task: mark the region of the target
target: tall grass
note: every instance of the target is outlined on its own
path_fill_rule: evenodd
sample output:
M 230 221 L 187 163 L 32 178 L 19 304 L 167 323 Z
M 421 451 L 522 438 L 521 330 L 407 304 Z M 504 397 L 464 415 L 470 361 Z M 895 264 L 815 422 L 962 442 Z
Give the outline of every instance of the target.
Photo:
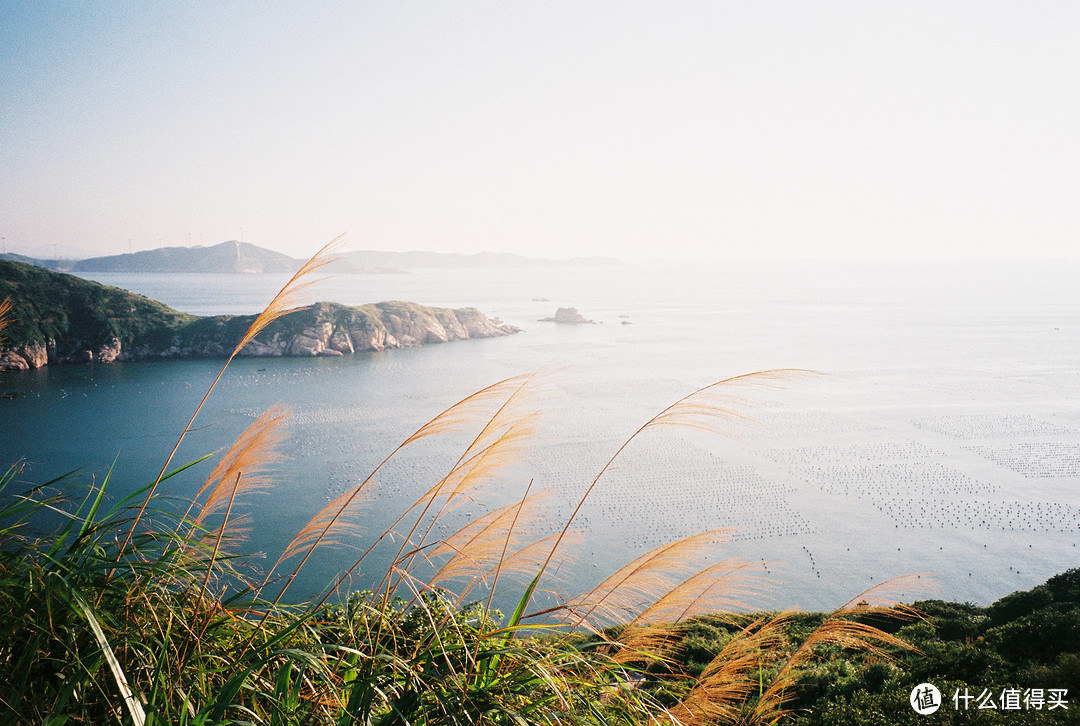
M 287 544 L 268 573 L 256 577 L 240 555 L 247 495 L 268 484 L 267 468 L 277 458 L 286 412 L 275 408 L 258 418 L 217 461 L 195 496 L 178 508 L 165 498 L 171 478 L 199 462 L 169 469 L 181 442 L 232 359 L 228 358 L 159 472 L 133 492 L 110 503 L 111 475 L 81 490 L 67 477 L 21 492 L 20 469 L 12 466 L 0 478 L 0 650 L 0 719 L 8 723 L 257 724 L 633 724 L 772 723 L 784 718 L 802 668 L 826 647 L 884 650 L 905 645 L 866 623 L 866 614 L 903 615 L 903 610 L 871 594 L 837 611 L 797 648 L 787 636 L 788 614 L 736 619 L 737 632 L 698 677 L 683 674 L 675 646 L 682 631 L 699 615 L 732 613 L 759 585 L 745 563 L 729 559 L 697 567 L 698 555 L 717 552 L 729 534 L 717 530 L 672 542 L 640 556 L 586 592 L 531 610 L 535 593 L 548 589 L 552 564 L 565 558 L 577 514 L 628 442 L 662 425 L 713 429 L 738 414 L 729 397 L 755 385 L 776 385 L 796 372 L 770 371 L 727 379 L 690 394 L 645 422 L 596 475 L 567 521 L 545 536 L 544 493 L 524 485 L 519 498 L 447 534 L 445 525 L 458 504 L 484 497 L 494 477 L 519 460 L 532 432 L 535 376 L 518 376 L 494 384 L 445 409 L 401 443 L 371 474 L 318 511 Z M 290 588 L 315 552 L 359 539 L 356 523 L 378 474 L 393 457 L 427 438 L 465 430 L 473 437 L 455 463 L 366 545 L 317 601 L 290 603 Z M 326 263 L 332 250 L 324 249 L 282 290 L 233 352 L 238 352 L 270 319 L 286 313 L 312 272 Z M 683 682 L 677 698 L 660 698 L 650 686 L 659 677 Z M 377 585 L 368 591 L 335 597 L 358 571 Z M 494 609 L 495 595 L 517 587 L 516 608 L 507 616 Z M 62 526 L 35 535 L 34 519 L 45 513 L 62 517 Z M 389 564 L 370 572 L 368 558 L 378 548 L 390 548 Z

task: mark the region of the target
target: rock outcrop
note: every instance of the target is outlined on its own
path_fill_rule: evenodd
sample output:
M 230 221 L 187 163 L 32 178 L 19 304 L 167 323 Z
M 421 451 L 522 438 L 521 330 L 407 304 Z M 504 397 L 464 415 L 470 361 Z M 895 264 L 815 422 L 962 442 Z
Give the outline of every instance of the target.
M 540 322 L 554 322 L 560 324 L 594 324 L 595 321 L 587 319 L 579 313 L 576 308 L 571 307 L 569 308 L 558 308 L 554 317 L 543 318 Z
M 386 302 L 360 307 L 352 307 L 323 302 L 307 310 L 293 314 L 292 328 L 288 330 L 267 329 L 241 351 L 239 355 L 253 357 L 284 356 L 302 357 L 351 355 L 357 352 L 378 351 L 477 338 L 497 337 L 516 333 L 518 329 L 491 318 L 474 309 L 454 309 L 432 308 L 404 302 Z

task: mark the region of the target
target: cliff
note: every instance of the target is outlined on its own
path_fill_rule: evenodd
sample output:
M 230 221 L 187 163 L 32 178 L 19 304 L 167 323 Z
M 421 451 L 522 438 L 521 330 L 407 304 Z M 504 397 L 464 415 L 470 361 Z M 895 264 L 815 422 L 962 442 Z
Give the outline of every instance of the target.
M 202 317 L 184 314 L 154 300 L 116 288 L 16 262 L 0 261 L 0 299 L 12 299 L 12 320 L 0 345 L 0 370 L 34 369 L 47 364 L 224 356 L 229 354 L 254 320 L 255 315 Z M 385 302 L 355 307 L 322 302 L 282 317 L 263 330 L 240 354 L 246 356 L 332 356 L 476 338 L 498 337 L 519 331 L 472 308 L 458 309 L 433 308 L 405 302 Z

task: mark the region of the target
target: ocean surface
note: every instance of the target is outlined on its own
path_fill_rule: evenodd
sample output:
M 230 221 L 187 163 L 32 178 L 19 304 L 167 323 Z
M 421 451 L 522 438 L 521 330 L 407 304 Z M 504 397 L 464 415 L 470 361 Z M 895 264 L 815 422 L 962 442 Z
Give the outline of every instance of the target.
M 711 401 L 736 414 L 718 421 L 716 431 L 660 426 L 636 436 L 594 488 L 574 525 L 582 531 L 564 564 L 542 586 L 554 593 L 578 593 L 651 547 L 706 529 L 731 528 L 730 539 L 714 556 L 743 558 L 761 578 L 760 591 L 744 597 L 752 607 L 829 609 L 894 576 L 915 574 L 925 590 L 906 585 L 897 594 L 906 599 L 938 597 L 985 604 L 1080 563 L 1080 261 L 1039 262 L 871 263 L 750 263 L 487 270 L 428 270 L 396 275 L 336 276 L 322 283 L 315 298 L 353 304 L 395 299 L 440 306 L 472 306 L 523 329 L 519 335 L 339 358 L 235 360 L 174 460 L 179 464 L 225 447 L 260 413 L 276 403 L 291 410 L 290 437 L 269 489 L 245 501 L 252 531 L 245 547 L 267 568 L 291 536 L 318 508 L 366 476 L 393 448 L 440 411 L 488 384 L 521 373 L 540 371 L 530 403 L 539 415 L 527 449 L 485 493 L 455 510 L 446 522 L 460 524 L 520 497 L 526 486 L 550 490 L 547 518 L 530 524 L 540 536 L 557 530 L 603 465 L 641 425 L 677 399 L 714 381 L 769 368 L 811 369 L 777 384 L 721 387 Z M 23 480 L 40 482 L 78 468 L 83 479 L 98 481 L 115 461 L 111 490 L 117 496 L 153 478 L 222 361 L 175 361 L 56 367 L 0 375 L 0 460 L 26 462 Z M 289 592 L 294 599 L 322 591 L 408 505 L 452 466 L 471 438 L 464 432 L 425 440 L 395 456 L 373 485 L 356 539 L 320 553 Z M 98 274 L 93 279 L 144 294 L 195 314 L 257 313 L 286 279 L 282 275 Z M 210 471 L 207 461 L 162 488 L 182 501 Z M 567 326 L 538 321 L 569 305 L 598 324 Z M 353 576 L 352 587 L 369 587 L 383 572 L 374 556 Z

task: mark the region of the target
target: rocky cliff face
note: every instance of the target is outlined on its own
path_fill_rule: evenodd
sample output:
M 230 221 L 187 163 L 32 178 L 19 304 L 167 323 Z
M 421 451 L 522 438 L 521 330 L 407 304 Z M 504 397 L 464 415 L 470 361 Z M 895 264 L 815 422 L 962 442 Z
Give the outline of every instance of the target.
M 579 313 L 577 308 L 558 308 L 554 317 L 541 318 L 541 322 L 554 322 L 560 324 L 593 324 L 595 321 L 587 319 Z
M 249 357 L 275 357 L 343 356 L 365 351 L 377 351 L 476 338 L 497 337 L 517 333 L 518 329 L 486 316 L 478 310 L 433 308 L 403 302 L 387 302 L 357 307 L 323 303 L 290 314 L 272 323 L 238 354 Z M 202 318 L 179 329 L 165 344 L 155 345 L 125 345 L 115 336 L 97 345 L 87 345 L 77 339 L 57 341 L 53 339 L 0 350 L 0 370 L 25 370 L 51 364 L 158 359 L 220 357 L 228 356 L 255 316 Z
M 342 356 L 364 351 L 377 351 L 476 338 L 491 338 L 516 333 L 518 329 L 489 318 L 477 310 L 429 308 L 409 303 L 388 302 L 359 308 L 323 303 L 299 314 L 308 320 L 296 332 L 266 330 L 241 351 L 240 355 L 261 357 L 268 356 Z
M 6 350 L 0 350 L 0 370 L 26 370 L 30 368 L 39 368 L 47 364 L 48 360 L 47 348 L 39 342 L 34 342 L 20 347 Z

